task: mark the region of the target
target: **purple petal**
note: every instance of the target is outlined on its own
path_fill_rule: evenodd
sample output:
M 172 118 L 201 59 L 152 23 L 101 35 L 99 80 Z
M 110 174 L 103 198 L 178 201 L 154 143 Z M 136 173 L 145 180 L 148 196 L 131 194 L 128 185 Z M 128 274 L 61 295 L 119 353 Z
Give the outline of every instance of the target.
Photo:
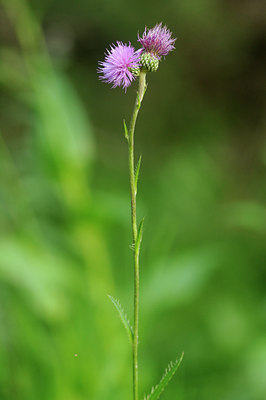
M 100 79 L 107 83 L 111 83 L 113 88 L 118 86 L 122 86 L 126 90 L 130 85 L 135 78 L 133 74 L 130 70 L 131 68 L 136 69 L 140 67 L 139 59 L 140 55 L 140 52 L 134 49 L 130 42 L 128 45 L 122 43 L 118 41 L 116 45 L 112 44 L 105 54 L 105 59 L 103 62 L 99 62 L 100 66 L 97 71 L 101 74 Z
M 163 56 L 165 56 L 171 51 L 175 48 L 174 45 L 176 39 L 172 38 L 172 34 L 168 28 L 160 23 L 151 29 L 145 29 L 143 34 L 141 38 L 138 34 L 138 40 L 146 51 L 151 53 L 159 59 Z

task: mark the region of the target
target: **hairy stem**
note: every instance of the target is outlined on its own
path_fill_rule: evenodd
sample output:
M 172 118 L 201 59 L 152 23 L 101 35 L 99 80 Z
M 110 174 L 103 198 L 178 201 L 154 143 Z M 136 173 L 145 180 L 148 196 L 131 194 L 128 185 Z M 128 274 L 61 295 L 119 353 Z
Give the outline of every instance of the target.
M 131 221 L 132 225 L 133 247 L 134 271 L 134 330 L 132 350 L 133 352 L 133 400 L 138 400 L 138 343 L 139 321 L 139 263 L 140 241 L 137 241 L 138 231 L 137 225 L 136 204 L 136 196 L 137 192 L 135 174 L 134 145 L 134 136 L 136 121 L 146 89 L 146 72 L 140 72 L 139 81 L 139 85 L 136 99 L 132 115 L 129 132 L 128 139 L 129 169 L 131 198 Z

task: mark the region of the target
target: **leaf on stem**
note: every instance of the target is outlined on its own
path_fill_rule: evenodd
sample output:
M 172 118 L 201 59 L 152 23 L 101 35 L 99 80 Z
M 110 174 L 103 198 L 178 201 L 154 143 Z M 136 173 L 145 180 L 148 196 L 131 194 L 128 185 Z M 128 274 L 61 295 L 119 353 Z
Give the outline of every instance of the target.
M 111 296 L 112 295 L 108 295 L 109 298 L 112 302 L 118 312 L 120 318 L 124 326 L 128 336 L 131 344 L 133 343 L 133 330 L 131 326 L 127 316 L 122 307 L 119 301 Z
M 170 381 L 176 372 L 183 358 L 184 353 L 182 353 L 181 357 L 177 360 L 175 362 L 171 362 L 166 369 L 164 374 L 159 383 L 159 384 L 152 388 L 151 392 L 147 397 L 145 396 L 144 400 L 155 400 L 159 399 L 159 398 L 167 385 Z
M 123 122 L 124 130 L 124 134 L 127 141 L 129 140 L 127 139 L 129 139 L 127 126 L 124 118 Z
M 144 90 L 144 94 L 143 97 L 145 95 L 148 85 L 148 83 L 146 83 L 145 86 Z
M 144 218 L 142 218 L 142 219 L 139 226 L 136 242 L 135 247 L 136 251 L 138 251 L 139 250 L 142 239 L 143 234 L 143 230 Z
M 139 94 L 139 92 L 137 92 L 138 106 L 139 110 L 141 106 L 141 100 Z
M 137 195 L 137 190 L 138 182 L 140 167 L 142 158 L 141 154 L 140 156 L 136 167 L 135 174 L 135 192 Z

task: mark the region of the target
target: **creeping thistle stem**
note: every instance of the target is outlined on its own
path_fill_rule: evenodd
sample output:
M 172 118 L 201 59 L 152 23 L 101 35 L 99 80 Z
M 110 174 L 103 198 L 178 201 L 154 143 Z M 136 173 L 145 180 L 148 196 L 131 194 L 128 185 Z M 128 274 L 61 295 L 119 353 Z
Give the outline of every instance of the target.
M 134 273 L 134 330 L 132 350 L 133 352 L 133 400 L 138 400 L 138 343 L 139 321 L 139 263 L 140 241 L 138 238 L 137 217 L 136 212 L 136 196 L 137 192 L 136 183 L 135 171 L 134 148 L 134 132 L 137 118 L 146 89 L 146 72 L 141 71 L 139 77 L 139 85 L 136 99 L 130 124 L 128 139 L 129 170 L 130 180 L 131 202 L 131 221 L 132 225 L 133 247 Z

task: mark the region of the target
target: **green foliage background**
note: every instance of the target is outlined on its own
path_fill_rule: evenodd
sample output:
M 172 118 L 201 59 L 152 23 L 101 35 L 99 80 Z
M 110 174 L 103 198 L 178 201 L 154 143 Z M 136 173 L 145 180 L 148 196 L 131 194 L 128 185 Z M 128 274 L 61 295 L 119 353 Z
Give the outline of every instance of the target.
M 82 0 L 2 0 L 0 11 L 0 347 L 0 398 L 4 400 L 123 400 L 131 398 L 131 353 L 128 340 L 107 294 L 120 298 L 131 319 L 133 287 L 128 177 L 126 145 L 124 141 L 122 119 L 129 118 L 135 95 L 135 84 L 125 95 L 121 89 L 112 90 L 97 79 L 96 68 L 107 46 L 116 40 L 136 42 L 136 33 L 161 21 L 167 24 L 177 38 L 176 49 L 161 65 L 157 73 L 148 75 L 148 88 L 137 125 L 137 152 L 143 155 L 139 186 L 139 217 L 146 216 L 141 258 L 141 302 L 140 355 L 141 393 L 148 393 L 152 385 L 157 383 L 169 361 L 185 353 L 183 364 L 162 398 L 190 400 L 264 400 L 266 391 L 266 297 L 265 293 L 266 235 L 266 182 L 265 103 L 265 5 L 260 1 L 195 0 L 158 2 L 154 1 Z

